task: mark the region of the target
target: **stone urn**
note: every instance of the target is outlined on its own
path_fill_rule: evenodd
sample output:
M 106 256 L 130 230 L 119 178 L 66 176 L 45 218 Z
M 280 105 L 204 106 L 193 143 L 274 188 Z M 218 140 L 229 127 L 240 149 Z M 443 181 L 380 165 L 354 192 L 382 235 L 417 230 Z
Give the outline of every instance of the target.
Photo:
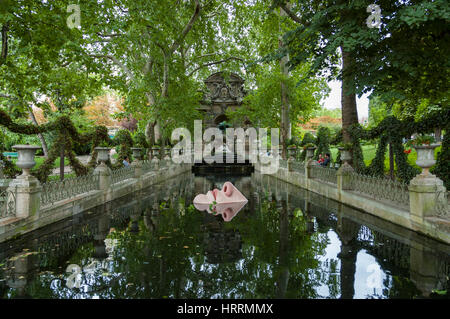
M 166 147 L 165 150 L 165 154 L 164 159 L 166 160 L 170 160 L 171 157 L 170 156 L 171 148 L 170 147 Z
M 159 147 L 153 147 L 152 149 L 152 153 L 154 158 L 159 156 Z
M 291 147 L 288 147 L 288 155 L 291 160 L 291 158 L 294 159 L 296 158 L 296 154 L 297 148 L 295 147 L 289 146 Z
M 307 160 L 312 159 L 314 155 L 314 153 L 316 149 L 316 147 L 308 147 L 306 150 L 307 154 L 306 152 L 306 156 Z
M 140 160 L 141 158 L 141 154 L 142 148 L 134 147 L 131 148 L 133 159 Z
M 338 148 L 341 154 L 341 159 L 346 165 L 351 159 L 351 154 L 350 150 L 346 150 L 345 148 L 341 147 Z
M 13 149 L 17 150 L 18 154 L 18 160 L 16 163 L 17 166 L 22 169 L 23 173 L 21 174 L 24 176 L 29 176 L 31 168 L 32 168 L 37 164 L 34 160 L 36 151 L 41 148 L 40 146 L 32 145 L 15 145 L 14 144 Z
M 97 160 L 101 163 L 105 163 L 109 160 L 110 148 L 108 147 L 96 147 L 95 150 L 96 150 L 98 155 L 97 156 Z
M 435 148 L 439 146 L 439 144 L 431 144 L 429 145 L 418 145 L 413 147 L 416 149 L 417 155 L 417 157 L 416 164 L 423 169 L 421 175 L 429 175 L 429 169 L 437 162 L 434 158 L 434 152 Z
M 179 159 L 183 157 L 183 148 L 181 147 L 174 147 L 174 157 L 177 159 Z

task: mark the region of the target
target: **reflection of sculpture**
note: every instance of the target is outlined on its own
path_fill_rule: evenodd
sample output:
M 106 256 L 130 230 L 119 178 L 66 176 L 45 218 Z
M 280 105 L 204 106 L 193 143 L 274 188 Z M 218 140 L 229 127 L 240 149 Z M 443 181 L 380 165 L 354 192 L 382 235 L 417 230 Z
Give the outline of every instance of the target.
M 225 182 L 221 190 L 215 189 L 212 191 L 208 191 L 206 195 L 204 194 L 200 194 L 195 197 L 193 202 L 195 207 L 200 211 L 207 210 L 211 214 L 221 214 L 225 222 L 226 221 L 230 221 L 245 205 L 248 201 L 242 193 L 230 182 Z

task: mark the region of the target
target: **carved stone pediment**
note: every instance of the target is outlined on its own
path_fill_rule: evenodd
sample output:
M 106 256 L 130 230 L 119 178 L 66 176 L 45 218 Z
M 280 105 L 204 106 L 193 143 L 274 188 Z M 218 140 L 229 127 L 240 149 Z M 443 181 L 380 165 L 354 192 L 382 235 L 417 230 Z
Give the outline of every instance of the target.
M 237 75 L 232 73 L 226 79 L 221 71 L 210 76 L 204 81 L 207 88 L 207 92 L 205 94 L 204 100 L 210 103 L 241 103 L 245 95 L 245 91 L 243 86 L 244 80 Z

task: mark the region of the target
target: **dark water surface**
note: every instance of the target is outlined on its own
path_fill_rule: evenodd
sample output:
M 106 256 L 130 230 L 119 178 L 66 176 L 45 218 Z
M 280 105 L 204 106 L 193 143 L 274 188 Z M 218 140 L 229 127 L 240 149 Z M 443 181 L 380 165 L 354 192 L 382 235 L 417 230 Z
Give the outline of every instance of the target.
M 431 292 L 448 290 L 450 271 L 450 246 L 443 244 L 320 196 L 267 176 L 254 174 L 250 177 L 198 177 L 189 173 L 57 223 L 5 243 L 0 243 L 0 298 L 414 298 L 429 297 Z M 197 194 L 221 187 L 226 180 L 233 182 L 249 201 L 230 221 L 225 221 L 222 215 L 215 216 L 194 208 L 191 201 Z

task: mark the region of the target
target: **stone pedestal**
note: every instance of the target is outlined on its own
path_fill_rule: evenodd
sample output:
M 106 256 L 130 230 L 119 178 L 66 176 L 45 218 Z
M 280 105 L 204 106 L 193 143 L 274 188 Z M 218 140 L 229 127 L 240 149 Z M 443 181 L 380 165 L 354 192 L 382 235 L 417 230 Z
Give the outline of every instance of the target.
M 110 168 L 103 162 L 101 162 L 95 169 L 93 173 L 95 175 L 99 175 L 99 186 L 100 190 L 108 190 L 112 182 L 111 177 L 112 173 Z
M 294 158 L 292 157 L 290 157 L 287 162 L 288 171 L 293 171 L 293 165 L 292 165 L 294 161 Z
M 155 155 L 152 160 L 151 161 L 151 162 L 154 167 L 154 169 L 155 171 L 159 169 L 159 160 Z
M 170 161 L 171 159 L 170 155 L 168 154 L 170 154 L 170 150 L 172 149 L 168 148 L 165 148 L 165 155 L 163 159 L 167 161 Z
M 139 178 L 143 175 L 142 166 L 141 153 L 142 149 L 140 148 L 131 148 L 133 155 L 134 160 L 131 165 L 134 169 L 134 176 L 135 178 Z
M 342 190 L 351 190 L 352 188 L 350 174 L 354 172 L 354 170 L 346 161 L 338 170 L 336 174 L 337 176 L 337 186 L 339 191 Z
M 42 188 L 37 178 L 31 175 L 30 172 L 36 163 L 34 162 L 35 151 L 41 148 L 39 146 L 31 145 L 15 145 L 12 147 L 18 151 L 18 160 L 15 165 L 22 169 L 22 175 L 11 181 L 9 184 L 8 190 L 16 193 L 16 212 L 15 216 L 19 218 L 38 217 L 40 206 L 40 196 Z
M 140 160 L 135 160 L 131 165 L 134 169 L 134 176 L 135 178 L 139 178 L 143 175 L 142 166 L 142 161 Z
M 21 175 L 9 183 L 8 191 L 16 192 L 16 217 L 21 218 L 33 217 L 37 217 L 40 207 L 40 198 L 42 187 L 39 182 L 38 179 L 31 175 Z
M 430 174 L 420 174 L 411 180 L 409 188 L 410 198 L 410 209 L 411 217 L 412 221 L 421 224 L 425 217 L 434 215 L 434 211 L 436 203 L 436 195 L 439 191 L 445 193 L 446 189 L 443 185 L 443 181 L 434 175 Z
M 314 152 L 316 148 L 314 147 L 309 147 L 305 150 L 307 151 L 305 165 L 305 175 L 306 179 L 310 179 L 312 174 L 311 173 L 311 167 L 315 165 L 315 161 L 313 160 Z
M 415 146 L 417 153 L 417 159 L 416 164 L 422 168 L 422 173 L 418 175 L 410 181 L 409 191 L 410 193 L 410 208 L 411 218 L 413 222 L 419 224 L 423 223 L 424 218 L 430 216 L 435 215 L 435 207 L 437 203 L 437 195 L 439 192 L 444 193 L 447 191 L 443 185 L 443 181 L 429 172 L 429 168 L 435 164 L 434 155 L 434 149 L 439 145 L 435 144 L 430 145 L 423 145 Z
M 308 179 L 312 178 L 312 175 L 311 168 L 316 165 L 316 163 L 311 157 L 310 159 L 306 161 L 305 166 L 305 175 L 306 179 Z

